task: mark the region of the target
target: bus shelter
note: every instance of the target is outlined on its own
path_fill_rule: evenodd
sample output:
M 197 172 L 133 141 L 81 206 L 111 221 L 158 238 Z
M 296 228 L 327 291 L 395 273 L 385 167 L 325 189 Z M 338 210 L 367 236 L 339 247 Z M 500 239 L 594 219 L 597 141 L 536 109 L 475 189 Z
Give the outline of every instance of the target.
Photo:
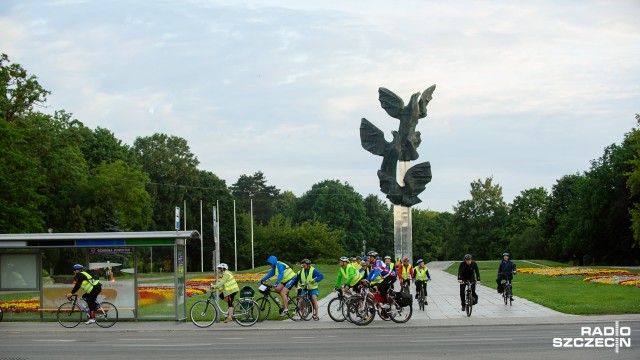
M 142 319 L 173 319 L 180 321 L 186 320 L 186 275 L 187 263 L 186 252 L 187 240 L 200 238 L 198 231 L 158 231 L 153 232 L 62 233 L 12 234 L 0 234 L 0 305 L 5 313 L 4 320 L 37 319 L 45 320 L 55 318 L 55 313 L 59 305 L 66 301 L 64 294 L 69 293 L 73 286 L 73 264 L 81 264 L 95 278 L 100 280 L 103 289 L 97 301 L 110 301 L 119 309 L 119 318 Z

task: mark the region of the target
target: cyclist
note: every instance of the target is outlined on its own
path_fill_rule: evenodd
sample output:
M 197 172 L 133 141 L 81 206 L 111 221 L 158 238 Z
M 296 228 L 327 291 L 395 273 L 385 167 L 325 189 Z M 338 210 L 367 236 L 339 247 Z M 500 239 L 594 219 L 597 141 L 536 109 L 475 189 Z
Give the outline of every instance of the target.
M 308 259 L 303 259 L 301 262 L 301 269 L 298 274 L 298 279 L 301 284 L 307 284 L 307 289 L 303 289 L 302 294 L 303 296 L 306 292 L 313 305 L 315 311 L 313 319 L 317 321 L 319 320 L 318 313 L 318 303 L 317 299 L 319 294 L 318 287 L 318 283 L 324 279 L 324 275 L 312 266 L 311 265 L 311 261 Z
M 402 262 L 402 263 L 399 267 L 398 276 L 400 279 L 400 283 L 401 289 L 405 282 L 410 282 L 411 280 L 414 276 L 414 270 L 413 266 L 409 263 L 409 258 L 405 257 Z M 407 286 L 409 285 L 408 283 Z
M 389 268 L 393 270 L 397 273 L 396 264 L 391 261 L 391 257 L 388 255 L 384 257 L 384 262 Z
M 391 265 L 391 267 L 381 260 L 378 259 L 378 253 L 374 251 L 371 251 L 367 254 L 371 263 L 371 271 L 367 277 L 367 281 L 373 284 L 373 280 L 374 282 L 379 275 L 383 280 L 377 284 L 377 288 L 383 297 L 386 303 L 388 300 L 388 293 L 390 288 L 392 287 L 396 280 L 396 274 L 394 269 Z M 389 304 L 384 304 L 387 305 L 387 309 Z
M 340 267 L 337 276 L 335 286 L 336 289 L 340 287 L 343 283 L 345 285 L 344 289 L 345 293 L 349 291 L 349 288 L 353 288 L 357 292 L 359 288 L 363 279 L 363 274 L 356 270 L 354 266 L 350 263 L 348 257 L 340 257 Z
M 261 279 L 260 283 L 263 283 L 274 276 L 276 276 L 275 286 L 274 291 L 280 294 L 284 305 L 284 310 L 280 311 L 280 316 L 285 316 L 288 312 L 287 305 L 289 300 L 287 295 L 289 291 L 296 282 L 297 276 L 291 267 L 283 262 L 278 261 L 276 257 L 272 255 L 267 259 L 267 263 L 271 266 L 271 270 Z
M 360 261 L 357 261 L 357 258 L 353 257 L 351 257 L 350 260 L 351 265 L 357 270 L 359 270 L 360 266 Z
M 76 293 L 81 287 L 84 291 L 82 298 L 87 303 L 90 313 L 90 317 L 86 323 L 87 325 L 95 323 L 95 311 L 97 306 L 96 301 L 98 296 L 102 289 L 102 286 L 98 279 L 94 279 L 88 272 L 83 271 L 83 266 L 79 264 L 73 265 L 74 279 L 74 286 L 69 294 L 65 294 L 67 298 Z
M 222 289 L 222 293 L 220 293 L 220 298 L 226 301 L 228 305 L 228 311 L 227 318 L 223 321 L 226 323 L 233 321 L 232 317 L 233 309 L 233 301 L 236 295 L 239 291 L 238 285 L 232 273 L 228 269 L 228 265 L 225 263 L 220 263 L 217 267 L 218 271 L 218 275 L 222 275 L 222 278 L 217 282 L 215 286 L 212 284 L 215 289 Z
M 460 285 L 460 296 L 462 307 L 462 311 L 465 311 L 465 281 L 471 281 L 471 285 L 473 300 L 474 306 L 478 300 L 478 296 L 475 291 L 476 287 L 476 283 L 479 284 L 480 282 L 480 275 L 478 267 L 476 263 L 472 260 L 472 256 L 469 254 L 464 255 L 464 260 L 460 263 L 458 271 L 458 282 Z
M 498 293 L 503 293 L 503 285 L 502 280 L 507 280 L 512 281 L 513 276 L 516 272 L 516 266 L 510 259 L 510 253 L 506 252 L 503 255 L 503 259 L 500 264 L 498 270 L 497 278 L 496 280 Z M 513 301 L 513 297 L 511 296 L 510 300 Z
M 427 293 L 427 289 L 426 282 L 431 279 L 428 268 L 423 260 L 424 259 L 419 259 L 416 263 L 416 267 L 414 270 L 414 274 L 413 281 L 415 282 L 416 290 L 416 300 L 418 297 L 419 288 L 423 290 L 425 300 L 425 304 L 429 305 L 426 298 Z

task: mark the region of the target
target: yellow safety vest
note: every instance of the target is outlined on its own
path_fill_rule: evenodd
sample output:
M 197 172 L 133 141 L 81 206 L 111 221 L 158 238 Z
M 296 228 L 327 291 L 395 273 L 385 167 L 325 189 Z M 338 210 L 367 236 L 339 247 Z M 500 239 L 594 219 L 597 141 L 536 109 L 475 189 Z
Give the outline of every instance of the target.
M 91 275 L 88 273 L 84 271 L 80 272 L 85 275 L 87 279 L 88 280 L 83 280 L 81 284 L 81 288 L 86 292 L 84 293 L 90 293 L 93 289 L 94 285 L 95 285 L 99 284 L 99 280 L 93 279 Z
M 427 273 L 428 269 L 429 268 L 425 267 L 422 269 L 419 267 L 415 269 L 416 275 L 415 279 L 419 281 L 423 281 L 427 280 Z
M 318 284 L 317 282 L 311 283 L 309 282 L 314 279 L 313 278 L 314 267 L 310 267 L 308 273 L 309 274 L 305 274 L 305 270 L 303 268 L 300 272 L 300 279 L 301 283 L 307 284 L 307 289 L 309 290 L 313 290 L 318 288 Z
M 284 272 L 283 277 L 281 283 L 285 283 L 290 280 L 295 276 L 295 272 L 286 264 L 282 262 L 278 261 L 275 268 L 275 273 L 276 279 L 279 275 L 278 264 L 283 264 L 286 268 Z
M 351 264 L 347 264 L 347 266 L 343 268 L 344 267 L 340 267 L 340 271 L 343 278 L 343 279 L 347 280 L 349 278 L 348 271 L 350 267 L 354 269 L 355 273 L 355 274 L 350 283 L 349 282 L 349 286 L 353 286 L 359 281 L 363 278 L 363 274 L 362 274 L 358 271 Z
M 405 280 L 410 279 L 411 277 L 411 272 L 412 266 L 410 263 L 407 269 L 403 264 L 402 267 L 402 279 Z
M 233 275 L 229 270 L 225 270 L 223 274 L 223 276 L 228 274 L 228 278 L 225 283 L 222 284 L 224 294 L 230 294 L 239 291 L 239 288 L 237 283 Z

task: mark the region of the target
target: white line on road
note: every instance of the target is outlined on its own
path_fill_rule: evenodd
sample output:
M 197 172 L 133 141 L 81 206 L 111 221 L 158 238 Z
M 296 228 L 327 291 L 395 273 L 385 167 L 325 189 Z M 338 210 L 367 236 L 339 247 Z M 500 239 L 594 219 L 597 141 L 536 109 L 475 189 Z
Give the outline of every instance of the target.
M 166 339 L 158 339 L 140 338 L 126 338 L 122 339 L 118 339 L 118 340 L 123 341 L 163 341 Z
M 214 344 L 210 343 L 191 343 L 187 344 L 181 343 L 177 343 L 179 344 L 113 344 L 110 346 L 115 347 L 169 347 L 179 347 L 200 346 L 210 346 Z
M 244 338 L 241 338 L 238 337 L 234 338 L 219 338 L 219 340 L 244 340 Z
M 74 342 L 78 340 L 70 339 L 44 339 L 42 340 L 33 340 L 31 341 L 40 342 Z
M 317 337 L 290 337 L 293 339 L 314 339 Z

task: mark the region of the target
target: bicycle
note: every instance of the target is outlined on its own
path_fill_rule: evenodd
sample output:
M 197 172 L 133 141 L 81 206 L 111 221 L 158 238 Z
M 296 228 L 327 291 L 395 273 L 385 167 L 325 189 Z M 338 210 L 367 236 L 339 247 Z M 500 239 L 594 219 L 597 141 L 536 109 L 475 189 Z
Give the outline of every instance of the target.
M 86 315 L 86 319 L 90 318 L 88 306 L 78 302 L 78 294 L 74 294 L 67 298 L 69 301 L 62 304 L 59 307 L 56 314 L 57 321 L 64 327 L 69 328 L 74 328 L 82 321 L 84 321 L 83 316 Z M 113 326 L 118 321 L 118 311 L 115 305 L 109 302 L 100 302 L 96 301 L 95 319 L 98 326 L 105 328 Z M 86 299 L 82 298 L 81 299 L 86 302 Z
M 504 303 L 506 306 L 508 302 L 511 307 L 512 305 L 512 300 L 513 302 L 512 293 L 512 289 L 511 280 L 507 279 L 503 285 L 503 291 L 502 295 Z
M 302 320 L 309 321 L 314 316 L 319 316 L 316 312 L 312 302 L 308 295 L 308 284 L 299 284 L 299 289 L 302 291 L 295 297 L 295 301 L 298 306 L 298 314 Z
M 360 287 L 359 293 L 350 297 L 346 302 L 346 316 L 348 320 L 356 325 L 361 326 L 367 325 L 372 322 L 375 317 L 376 311 L 373 299 L 369 295 L 369 286 L 363 283 Z
M 266 284 L 262 284 L 259 288 L 259 292 L 264 296 L 254 301 L 257 301 L 260 311 L 260 316 L 259 321 L 263 321 L 269 316 L 271 309 L 271 303 L 270 299 L 275 303 L 279 310 L 279 312 L 281 315 L 285 308 L 281 305 L 279 300 L 272 295 L 271 293 L 273 286 Z M 301 320 L 303 318 L 299 313 L 299 307 L 296 301 L 296 298 L 289 298 L 287 306 L 287 315 L 291 320 L 296 321 L 296 316 L 299 316 Z
M 419 307 L 420 310 L 424 311 L 425 309 L 425 305 L 428 305 L 427 296 L 427 282 L 430 280 L 424 280 L 423 282 L 423 286 L 419 286 L 418 288 L 417 295 L 416 294 Z
M 347 320 L 346 311 L 346 301 L 349 299 L 345 296 L 342 288 L 336 288 L 333 290 L 337 292 L 337 297 L 331 300 L 328 304 L 328 312 L 329 316 L 333 321 L 340 322 Z
M 214 287 L 210 287 L 210 295 L 208 299 L 195 302 L 190 309 L 191 322 L 198 327 L 203 328 L 210 326 L 218 320 L 219 313 L 226 314 L 220 306 L 218 297 L 215 296 Z M 246 327 L 254 325 L 258 320 L 260 316 L 260 309 L 256 301 L 251 298 L 240 298 L 233 307 L 232 318 L 238 324 Z
M 409 294 L 410 294 L 410 288 L 411 280 L 409 279 L 403 279 L 401 286 L 401 291 L 406 293 Z
M 472 283 L 470 280 L 466 280 L 465 283 L 465 310 L 468 317 L 472 316 L 471 315 L 474 303 L 472 288 Z
M 3 311 L 1 306 L 0 308 L 0 322 L 2 321 L 3 317 Z

